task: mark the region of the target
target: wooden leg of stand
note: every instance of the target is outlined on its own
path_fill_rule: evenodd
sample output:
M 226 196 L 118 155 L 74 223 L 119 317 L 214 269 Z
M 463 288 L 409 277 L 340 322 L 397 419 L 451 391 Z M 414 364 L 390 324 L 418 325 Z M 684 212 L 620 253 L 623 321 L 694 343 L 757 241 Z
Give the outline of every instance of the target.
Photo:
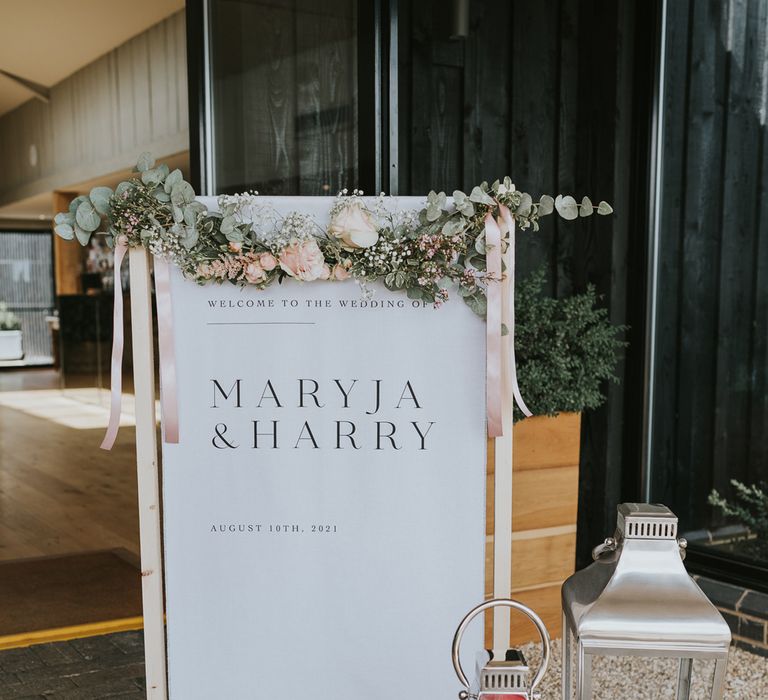
M 159 478 L 156 426 L 151 284 L 149 256 L 145 248 L 132 248 L 129 253 L 131 292 L 131 312 L 136 418 L 136 443 L 143 609 L 147 696 L 148 700 L 167 700 L 166 660 Z

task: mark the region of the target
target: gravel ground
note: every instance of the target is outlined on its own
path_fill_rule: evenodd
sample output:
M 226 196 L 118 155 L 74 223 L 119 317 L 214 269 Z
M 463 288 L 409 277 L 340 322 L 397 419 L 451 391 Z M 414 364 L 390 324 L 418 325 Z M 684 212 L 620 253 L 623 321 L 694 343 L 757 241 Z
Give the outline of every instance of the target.
M 593 700 L 658 700 L 675 697 L 678 666 L 677 660 L 634 657 L 595 657 L 593 661 Z M 732 646 L 729 661 L 725 696 L 726 700 L 768 700 L 768 659 Z M 542 700 L 560 700 L 561 644 L 559 639 L 553 642 L 553 657 L 548 671 L 539 688 Z M 696 660 L 693 665 L 691 700 L 710 700 L 709 690 L 715 662 Z M 533 669 L 537 667 L 542 645 L 529 644 L 523 648 L 526 658 Z

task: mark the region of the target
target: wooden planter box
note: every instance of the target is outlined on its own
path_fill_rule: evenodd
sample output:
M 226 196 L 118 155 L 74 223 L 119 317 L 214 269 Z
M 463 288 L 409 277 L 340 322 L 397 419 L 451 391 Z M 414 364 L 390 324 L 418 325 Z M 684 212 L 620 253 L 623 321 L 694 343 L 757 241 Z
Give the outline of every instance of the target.
M 561 636 L 561 608 L 560 589 L 563 581 L 575 571 L 575 557 L 579 470 L 580 428 L 581 415 L 577 413 L 563 413 L 556 417 L 534 417 L 518 422 L 514 428 L 513 467 L 513 519 L 512 572 L 513 596 L 536 611 L 543 620 L 553 639 Z M 493 541 L 493 443 L 490 441 L 487 479 L 488 497 L 486 540 L 486 595 L 491 598 L 492 590 Z M 539 638 L 535 628 L 520 615 L 513 618 L 511 643 L 515 646 Z M 486 645 L 491 649 L 492 641 L 489 615 L 486 626 Z

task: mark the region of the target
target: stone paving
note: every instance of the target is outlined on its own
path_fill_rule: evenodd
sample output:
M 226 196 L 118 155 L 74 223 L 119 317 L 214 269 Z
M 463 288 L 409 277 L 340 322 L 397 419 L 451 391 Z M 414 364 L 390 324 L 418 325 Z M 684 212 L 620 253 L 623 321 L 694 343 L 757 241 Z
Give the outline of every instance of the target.
M 104 698 L 119 698 L 123 700 L 144 700 L 143 631 L 132 631 L 23 648 L 0 651 L 0 700 L 92 700 Z

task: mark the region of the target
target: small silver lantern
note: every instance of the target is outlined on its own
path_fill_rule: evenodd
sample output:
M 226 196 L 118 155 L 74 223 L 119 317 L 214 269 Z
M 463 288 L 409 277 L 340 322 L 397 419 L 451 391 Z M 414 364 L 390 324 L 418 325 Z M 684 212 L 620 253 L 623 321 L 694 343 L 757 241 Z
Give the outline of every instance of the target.
M 593 550 L 594 563 L 568 578 L 562 586 L 563 631 L 562 699 L 571 700 L 571 636 L 576 638 L 576 699 L 587 700 L 592 695 L 591 656 L 598 655 L 673 657 L 680 659 L 677 692 L 677 700 L 689 699 L 693 659 L 716 659 L 711 699 L 719 700 L 723 697 L 727 661 L 731 639 L 730 629 L 721 615 L 688 574 L 683 564 L 686 542 L 677 538 L 677 517 L 664 505 L 626 503 L 619 506 L 616 535 Z
M 494 599 L 477 606 L 467 614 L 461 622 L 454 636 L 452 651 L 452 659 L 455 671 L 464 688 L 459 694 L 460 700 L 531 700 L 540 696 L 534 691 L 546 672 L 550 656 L 550 638 L 545 626 L 537 614 L 526 606 L 512 599 Z M 477 657 L 475 680 L 471 684 L 462 668 L 460 660 L 460 646 L 463 635 L 470 622 L 478 615 L 485 611 L 500 606 L 518 610 L 530 618 L 537 628 L 543 644 L 542 661 L 534 677 L 530 680 L 530 670 L 521 651 L 516 649 L 507 650 L 503 658 L 490 651 L 481 651 Z

